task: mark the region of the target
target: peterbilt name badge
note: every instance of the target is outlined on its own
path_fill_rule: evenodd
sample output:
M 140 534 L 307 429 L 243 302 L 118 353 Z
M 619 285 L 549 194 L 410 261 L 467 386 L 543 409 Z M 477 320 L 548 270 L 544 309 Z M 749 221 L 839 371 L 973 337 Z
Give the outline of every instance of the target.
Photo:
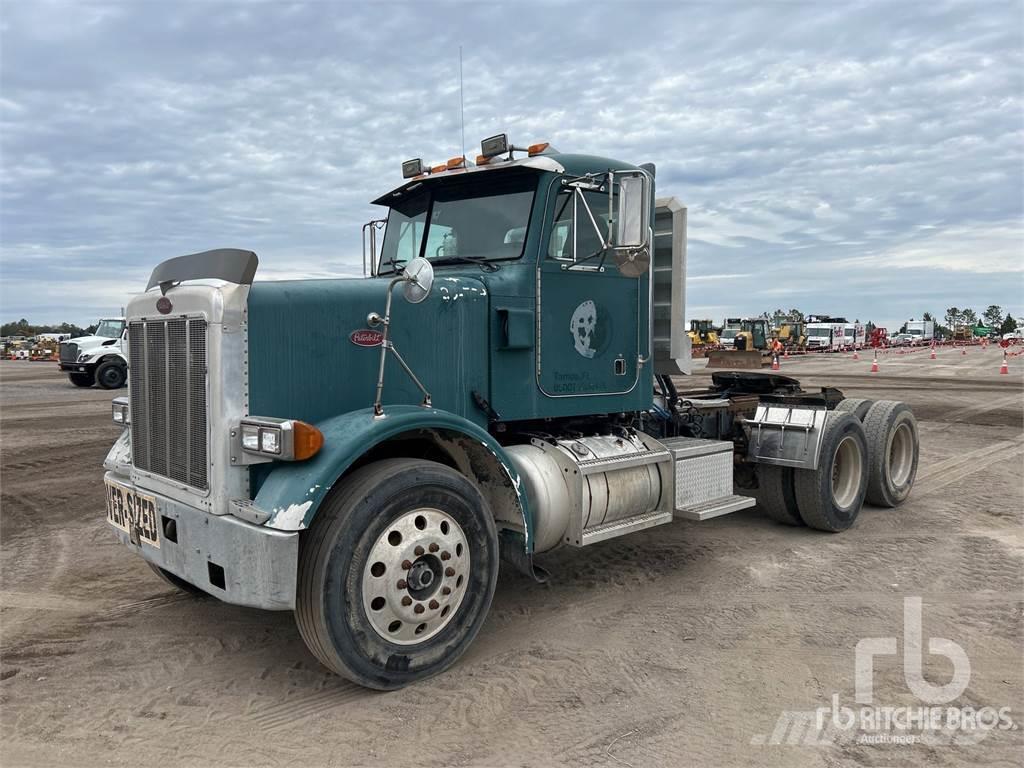
M 171 301 L 166 296 L 162 296 L 157 300 L 156 305 L 157 310 L 162 314 L 166 314 L 170 313 L 173 307 Z
M 372 329 L 359 329 L 352 332 L 349 337 L 351 342 L 357 346 L 366 347 L 372 347 L 379 346 L 383 340 L 383 332 Z

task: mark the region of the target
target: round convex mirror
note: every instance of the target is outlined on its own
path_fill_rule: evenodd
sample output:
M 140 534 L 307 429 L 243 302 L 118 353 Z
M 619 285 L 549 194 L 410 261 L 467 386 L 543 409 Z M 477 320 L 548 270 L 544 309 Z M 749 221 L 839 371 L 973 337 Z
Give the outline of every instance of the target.
M 404 271 L 406 281 L 403 285 L 403 296 L 410 303 L 417 304 L 426 299 L 431 290 L 433 279 L 433 269 L 429 261 L 421 257 L 416 257 L 409 262 Z

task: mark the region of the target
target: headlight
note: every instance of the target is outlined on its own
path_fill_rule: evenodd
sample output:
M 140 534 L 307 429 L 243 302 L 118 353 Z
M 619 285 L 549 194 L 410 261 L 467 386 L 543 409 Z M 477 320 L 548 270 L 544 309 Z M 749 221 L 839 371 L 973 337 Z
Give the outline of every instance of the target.
M 323 434 L 315 427 L 302 421 L 262 417 L 247 417 L 239 424 L 240 442 L 243 452 L 267 459 L 292 460 L 303 460 L 311 457 L 319 451 L 323 444 Z
M 272 427 L 263 427 L 260 431 L 260 450 L 264 453 L 272 454 L 276 455 L 281 453 L 282 433 L 280 429 Z
M 124 397 L 117 397 L 112 402 L 112 419 L 115 424 L 125 426 L 130 425 L 130 410 L 128 398 Z
M 84 362 L 88 360 L 91 356 L 91 354 L 87 352 L 80 353 L 77 359 L 77 362 Z
M 258 425 L 253 424 L 241 423 L 241 441 L 243 449 L 252 452 L 258 452 L 260 446 L 259 433 L 259 429 Z

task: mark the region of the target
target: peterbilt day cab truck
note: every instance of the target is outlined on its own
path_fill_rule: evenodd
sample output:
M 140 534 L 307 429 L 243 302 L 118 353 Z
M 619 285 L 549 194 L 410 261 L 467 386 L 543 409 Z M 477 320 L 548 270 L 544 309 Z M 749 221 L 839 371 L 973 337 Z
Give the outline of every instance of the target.
M 58 369 L 67 373 L 72 384 L 79 387 L 90 387 L 97 384 L 106 389 L 118 389 L 124 387 L 128 372 L 126 353 L 127 330 L 124 318 L 99 319 L 96 330 L 92 335 L 77 337 L 60 343 Z
M 902 402 L 847 400 L 833 387 L 811 391 L 785 376 L 737 371 L 714 373 L 710 386 L 681 390 L 673 377 L 690 371 L 685 317 L 686 209 L 673 198 L 654 198 L 655 168 L 535 145 L 520 151 L 500 135 L 484 141 L 474 165 L 459 157 L 428 170 L 417 160 L 403 164 L 403 183 L 378 199 L 387 221 L 369 223 L 368 275 L 361 279 L 256 282 L 257 257 L 249 251 L 226 249 L 170 259 L 156 266 L 146 290 L 128 304 L 129 395 L 113 403 L 113 420 L 125 429 L 105 459 L 108 520 L 120 540 L 172 584 L 242 605 L 293 611 L 304 642 L 325 667 L 367 687 L 392 690 L 446 669 L 466 650 L 486 618 L 501 563 L 540 581 L 548 577 L 534 557 L 561 547 L 586 547 L 678 520 L 706 521 L 756 504 L 774 520 L 837 533 L 854 524 L 864 502 L 893 507 L 908 497 L 917 471 L 918 439 L 914 415 Z M 372 235 L 385 226 L 379 254 Z

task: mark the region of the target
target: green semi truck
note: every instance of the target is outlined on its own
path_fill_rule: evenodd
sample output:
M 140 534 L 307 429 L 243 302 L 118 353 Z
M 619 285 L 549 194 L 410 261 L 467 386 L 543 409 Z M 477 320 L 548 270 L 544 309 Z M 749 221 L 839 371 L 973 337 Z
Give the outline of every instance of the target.
M 755 505 L 777 521 L 835 532 L 851 527 L 865 502 L 894 507 L 909 495 L 917 469 L 918 439 L 914 415 L 902 402 L 846 400 L 836 388 L 806 390 L 788 376 L 736 371 L 714 373 L 708 387 L 680 388 L 691 361 L 685 322 L 686 209 L 673 198 L 655 198 L 655 167 L 559 151 L 543 143 L 520 149 L 501 134 L 484 141 L 474 164 L 461 157 L 428 169 L 418 159 L 403 164 L 403 183 L 375 200 L 386 215 L 364 227 L 365 278 L 256 282 L 257 255 L 226 248 L 174 258 L 157 265 L 146 289 L 127 306 L 129 395 L 113 402 L 113 421 L 124 430 L 104 461 L 108 521 L 122 542 L 174 586 L 245 606 L 292 611 L 308 648 L 327 668 L 367 687 L 393 690 L 442 671 L 457 660 L 481 629 L 494 593 L 500 563 L 538 580 L 550 578 L 534 558 L 559 547 L 587 547 L 681 519 L 703 521 Z

